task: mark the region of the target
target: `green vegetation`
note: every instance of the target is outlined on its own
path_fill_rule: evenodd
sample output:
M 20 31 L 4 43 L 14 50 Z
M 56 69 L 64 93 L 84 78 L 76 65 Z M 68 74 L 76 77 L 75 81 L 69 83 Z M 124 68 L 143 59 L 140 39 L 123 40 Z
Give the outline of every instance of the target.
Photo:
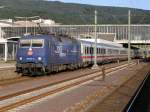
M 49 18 L 54 20 L 59 23 L 66 24 L 93 24 L 94 22 L 94 10 L 97 9 L 98 13 L 98 23 L 101 24 L 124 24 L 128 23 L 127 20 L 128 8 L 113 7 L 99 6 L 88 5 L 82 4 L 78 4 L 66 3 L 55 1 L 33 0 L 1 0 L 0 3 L 0 17 L 1 19 L 6 18 L 13 18 L 16 16 L 39 16 L 43 18 Z M 146 10 L 135 9 L 131 9 L 132 17 L 132 23 L 135 24 L 149 24 L 150 22 L 150 11 Z

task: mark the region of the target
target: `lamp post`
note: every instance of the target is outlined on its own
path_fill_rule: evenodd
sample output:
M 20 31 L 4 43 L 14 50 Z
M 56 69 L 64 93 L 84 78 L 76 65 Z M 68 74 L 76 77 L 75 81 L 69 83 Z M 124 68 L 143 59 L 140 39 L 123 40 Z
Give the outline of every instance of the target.
M 130 57 L 131 53 L 130 55 L 131 49 L 130 43 L 131 39 L 130 41 L 131 37 L 131 13 L 129 9 L 128 14 L 128 66 L 130 64 L 131 60 L 131 55 Z
M 93 64 L 92 69 L 98 69 L 97 60 L 97 10 L 95 10 L 95 40 L 94 53 L 95 54 L 94 57 L 94 66 Z

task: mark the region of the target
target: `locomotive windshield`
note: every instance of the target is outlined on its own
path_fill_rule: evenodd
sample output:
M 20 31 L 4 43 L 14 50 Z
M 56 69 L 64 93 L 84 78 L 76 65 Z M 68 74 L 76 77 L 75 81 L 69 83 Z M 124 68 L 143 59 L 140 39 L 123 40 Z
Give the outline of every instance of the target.
M 25 48 L 33 47 L 34 48 L 38 48 L 36 47 L 40 48 L 38 47 L 43 47 L 44 40 L 42 39 L 21 39 L 20 42 L 20 47 Z
M 20 40 L 20 47 L 30 47 L 31 43 L 31 40 Z
M 43 45 L 43 39 L 32 39 L 32 47 L 42 47 Z

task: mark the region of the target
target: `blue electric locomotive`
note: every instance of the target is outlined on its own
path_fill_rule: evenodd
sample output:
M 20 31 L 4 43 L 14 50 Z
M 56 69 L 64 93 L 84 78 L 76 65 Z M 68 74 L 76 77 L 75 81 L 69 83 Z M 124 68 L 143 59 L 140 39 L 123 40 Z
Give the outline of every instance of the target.
M 81 61 L 80 59 L 81 55 L 80 50 L 81 52 L 80 44 L 81 43 L 77 40 L 66 37 L 50 35 L 29 35 L 24 37 L 23 37 L 19 40 L 18 45 L 17 56 L 16 71 L 20 73 L 27 74 L 27 73 L 33 75 L 38 75 L 39 73 L 46 74 L 50 72 L 55 71 L 65 70 L 66 68 L 73 69 L 78 67 Z
M 41 34 L 37 35 L 29 35 L 21 38 L 18 43 L 17 57 L 16 70 L 18 73 L 20 72 L 24 74 L 38 75 L 39 74 L 47 74 L 51 72 L 56 72 L 68 69 L 76 69 L 80 67 L 85 67 L 90 65 L 94 63 L 95 56 L 94 55 L 94 44 L 95 46 L 94 40 L 90 39 L 82 39 L 78 40 L 71 38 L 67 36 L 57 35 L 46 35 Z M 104 40 L 100 40 L 100 41 L 97 45 L 96 51 L 97 53 L 97 63 L 101 63 L 110 62 L 118 60 L 126 60 L 128 56 L 127 53 L 127 49 L 122 47 L 122 45 Z M 134 58 L 135 54 L 132 49 L 131 52 L 131 57 Z

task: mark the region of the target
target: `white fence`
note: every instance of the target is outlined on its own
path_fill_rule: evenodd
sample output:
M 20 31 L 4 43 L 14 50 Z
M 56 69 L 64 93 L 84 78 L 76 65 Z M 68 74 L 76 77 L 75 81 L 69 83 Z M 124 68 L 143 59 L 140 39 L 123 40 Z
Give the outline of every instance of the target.
M 76 38 L 80 36 L 80 34 L 92 34 L 96 31 L 94 29 L 95 25 L 57 25 L 53 26 L 45 26 L 41 28 L 44 32 L 45 31 L 53 33 L 62 33 L 70 35 L 76 37 Z M 116 34 L 116 40 L 128 40 L 128 25 L 97 25 L 97 33 L 112 33 Z M 150 40 L 150 25 L 131 25 L 131 40 Z M 26 27 L 19 27 L 14 26 L 10 27 L 1 27 L 0 34 L 1 37 L 6 38 L 12 37 L 21 36 L 26 33 Z M 40 28 L 36 26 L 28 26 L 27 28 L 27 32 L 30 33 L 36 34 L 36 33 L 40 32 Z

